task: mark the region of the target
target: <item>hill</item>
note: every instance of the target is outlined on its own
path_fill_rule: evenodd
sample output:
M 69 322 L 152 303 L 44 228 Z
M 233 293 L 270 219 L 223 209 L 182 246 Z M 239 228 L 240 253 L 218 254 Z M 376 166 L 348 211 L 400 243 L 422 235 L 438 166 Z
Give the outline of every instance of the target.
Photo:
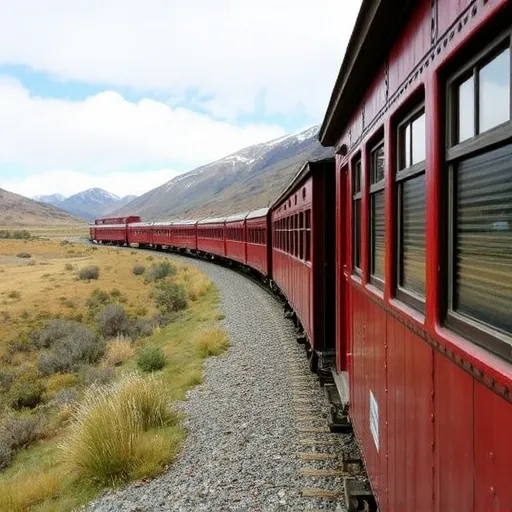
M 38 202 L 8 191 L 0 189 L 0 226 L 5 227 L 26 227 L 46 225 L 63 225 L 84 224 L 84 220 L 79 218 L 51 205 Z
M 333 155 L 332 150 L 321 147 L 316 138 L 319 127 L 315 126 L 304 131 L 264 143 L 249 147 L 215 162 L 211 163 L 179 176 L 139 197 L 124 207 L 115 211 L 113 215 L 141 215 L 146 221 L 157 218 L 200 217 L 216 216 L 239 211 L 245 211 L 269 205 L 289 183 L 307 159 L 317 159 Z

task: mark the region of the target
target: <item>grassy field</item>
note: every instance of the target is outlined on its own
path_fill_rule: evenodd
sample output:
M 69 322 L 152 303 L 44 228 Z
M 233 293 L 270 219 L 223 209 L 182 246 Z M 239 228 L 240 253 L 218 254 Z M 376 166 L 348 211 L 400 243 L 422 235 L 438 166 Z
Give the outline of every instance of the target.
M 21 227 L 5 226 L 0 225 L 0 231 L 17 231 L 26 230 L 34 237 L 40 237 L 56 239 L 70 237 L 81 237 L 89 235 L 89 229 L 85 221 L 81 224 L 75 224 L 67 225 L 69 224 L 57 225 L 30 225 Z
M 173 402 L 184 398 L 186 390 L 201 382 L 204 358 L 222 353 L 228 346 L 226 333 L 218 327 L 217 292 L 205 276 L 192 266 L 180 264 L 167 265 L 164 258 L 110 248 L 96 248 L 50 240 L 13 241 L 0 239 L 0 418 L 0 510 L 66 511 L 87 502 L 106 486 L 118 485 L 130 480 L 157 474 L 177 456 L 186 434 L 180 424 L 180 418 L 172 409 Z M 79 279 L 80 270 L 94 266 L 99 270 L 98 279 Z M 69 367 L 61 366 L 68 356 L 75 358 Z

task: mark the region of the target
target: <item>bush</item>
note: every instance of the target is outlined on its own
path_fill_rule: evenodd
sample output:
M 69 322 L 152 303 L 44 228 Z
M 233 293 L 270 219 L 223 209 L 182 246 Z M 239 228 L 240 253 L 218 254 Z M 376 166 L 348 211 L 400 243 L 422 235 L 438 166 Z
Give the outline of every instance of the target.
M 16 257 L 24 259 L 27 259 L 32 257 L 30 253 L 25 252 L 21 252 L 16 255 Z
M 171 276 L 176 274 L 176 267 L 167 261 L 163 261 L 152 265 L 150 269 L 146 272 L 146 281 L 158 281 L 163 279 L 166 277 Z
M 136 340 L 137 338 L 151 336 L 158 325 L 158 323 L 153 319 L 140 318 L 142 319 L 138 319 L 132 323 L 131 332 L 131 337 Z
M 12 384 L 14 379 L 14 375 L 13 373 L 6 370 L 0 370 L 0 391 L 7 392 L 10 390 Z
M 142 349 L 137 359 L 137 364 L 140 369 L 146 372 L 150 372 L 159 370 L 163 368 L 167 363 L 166 357 L 162 350 L 158 347 L 152 346 L 147 346 Z
M 32 415 L 14 416 L 9 417 L 0 427 L 0 439 L 6 443 L 13 450 L 18 450 L 26 447 L 45 436 L 47 423 L 46 418 L 40 414 L 30 414 Z
M 217 356 L 224 352 L 229 346 L 229 342 L 226 331 L 224 329 L 217 327 L 203 330 L 198 335 L 195 341 L 196 349 L 200 357 L 205 358 L 212 356 Z
M 64 457 L 73 470 L 77 472 L 80 478 L 105 484 L 116 484 L 129 478 L 139 466 L 147 463 L 148 454 L 156 450 L 144 450 L 141 444 L 142 440 L 148 440 L 144 432 L 178 422 L 177 417 L 169 412 L 167 405 L 167 392 L 160 382 L 154 379 L 146 379 L 136 376 L 130 376 L 111 386 L 88 390 L 83 401 L 76 411 L 74 422 L 71 426 L 69 439 L 60 447 Z M 168 446 L 168 454 L 163 459 L 170 458 L 173 446 Z M 159 438 L 153 430 L 151 438 Z M 162 459 L 162 449 L 158 455 Z M 150 446 L 155 446 L 154 441 Z
M 116 288 L 112 290 L 111 289 L 110 296 L 113 298 L 120 298 L 122 295 L 121 291 L 118 289 Z
M 134 356 L 135 352 L 132 343 L 131 339 L 127 338 L 123 336 L 119 336 L 108 343 L 106 352 L 105 359 L 108 364 L 113 366 L 117 366 Z
M 87 301 L 87 306 L 90 308 L 95 308 L 109 304 L 111 301 L 109 294 L 103 290 L 96 288 L 91 294 Z
M 18 300 L 21 298 L 21 294 L 19 291 L 13 290 L 9 292 L 7 296 L 8 298 Z
M 51 401 L 51 405 L 55 406 L 60 407 L 76 403 L 79 398 L 79 391 L 75 388 L 65 388 L 57 392 Z
M 38 348 L 50 348 L 58 341 L 68 337 L 79 336 L 84 328 L 82 325 L 75 321 L 56 319 L 54 319 L 49 321 L 44 329 L 32 332 L 29 337 L 31 343 Z
M 43 396 L 45 389 L 42 383 L 35 380 L 17 381 L 11 388 L 10 393 L 10 403 L 13 408 L 17 410 L 25 408 L 33 408 L 40 404 L 43 400 Z
M 185 309 L 187 306 L 187 296 L 183 286 L 175 283 L 166 283 L 161 285 L 160 285 L 155 295 L 155 302 L 158 308 L 164 313 L 170 313 L 179 311 Z
M 99 268 L 96 266 L 91 266 L 85 267 L 81 269 L 80 270 L 78 276 L 80 280 L 97 280 L 99 277 Z
M 131 324 L 124 309 L 120 306 L 115 304 L 109 304 L 101 311 L 96 316 L 96 317 L 101 335 L 108 338 L 120 335 L 128 335 L 130 332 Z
M 4 440 L 0 438 L 0 470 L 4 469 L 10 465 L 14 456 L 14 450 L 11 449 L 8 443 Z
M 66 263 L 64 268 L 65 268 L 66 271 L 71 271 L 75 269 L 74 265 L 70 263 Z
M 97 336 L 89 329 L 80 325 L 73 334 L 62 338 L 55 342 L 52 351 L 41 355 L 39 359 L 39 370 L 44 375 L 61 372 L 63 373 L 77 370 L 82 363 L 96 363 L 103 355 L 105 351 L 105 341 Z
M 85 365 L 80 369 L 79 376 L 80 380 L 84 386 L 98 385 L 103 385 L 107 384 L 113 380 L 114 376 L 114 369 L 111 367 L 106 367 L 100 368 L 90 365 Z
M 135 266 L 134 264 L 133 271 L 132 269 L 134 275 L 140 275 L 144 274 L 146 270 L 145 266 L 144 266 L 140 264 L 136 264 Z

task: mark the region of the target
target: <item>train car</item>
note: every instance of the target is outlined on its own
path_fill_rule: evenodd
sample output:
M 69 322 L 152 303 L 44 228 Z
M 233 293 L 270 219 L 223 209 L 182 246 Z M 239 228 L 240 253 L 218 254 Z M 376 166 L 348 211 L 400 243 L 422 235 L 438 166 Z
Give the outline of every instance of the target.
M 154 223 L 148 222 L 134 222 L 127 225 L 127 236 L 128 244 L 138 244 L 139 248 L 145 248 L 150 247 L 153 243 L 153 238 L 152 227 Z
M 199 251 L 224 258 L 226 256 L 225 235 L 225 218 L 209 218 L 197 222 L 197 247 Z
M 110 244 L 123 245 L 127 243 L 127 225 L 120 223 L 113 224 L 101 224 L 95 225 L 94 230 L 94 239 L 98 242 L 104 244 Z
M 171 246 L 179 250 L 197 251 L 197 220 L 180 220 L 178 221 L 173 221 L 170 227 L 171 242 Z
M 313 371 L 328 369 L 334 356 L 335 338 L 335 290 L 334 283 L 335 241 L 336 233 L 334 229 L 335 186 L 334 158 L 328 158 L 318 161 L 308 162 L 304 165 L 291 184 L 275 202 L 272 207 L 271 219 L 272 225 L 272 271 L 273 279 L 281 291 L 303 327 L 306 340 L 310 347 L 310 366 Z
M 512 442 L 512 205 L 511 45 L 512 2 L 501 0 L 419 0 L 415 2 L 364 0 L 318 137 L 323 145 L 336 147 L 336 232 L 348 234 L 337 238 L 336 284 L 337 290 L 337 373 L 348 372 L 350 389 L 350 415 L 380 511 L 512 511 Z
M 271 235 L 270 212 L 270 208 L 265 208 L 249 212 L 246 217 L 246 265 L 255 270 L 262 275 L 272 279 L 272 264 Z
M 227 258 L 245 265 L 247 261 L 246 230 L 246 223 L 245 219 L 248 213 L 243 213 L 230 216 L 225 219 L 225 254 Z
M 153 222 L 151 228 L 151 243 L 155 248 L 160 249 L 164 247 L 168 247 L 172 245 L 172 221 L 160 221 L 158 222 Z

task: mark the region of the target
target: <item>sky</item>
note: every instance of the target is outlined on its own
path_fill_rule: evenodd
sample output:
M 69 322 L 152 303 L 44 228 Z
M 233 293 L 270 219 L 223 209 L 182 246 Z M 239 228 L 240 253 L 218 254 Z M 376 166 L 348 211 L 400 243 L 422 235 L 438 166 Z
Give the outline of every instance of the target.
M 28 196 L 59 193 L 67 196 L 96 186 L 118 195 L 141 194 L 182 173 L 225 156 L 243 148 L 318 124 L 322 121 L 360 5 L 359 0 L 27 0 L 0 0 L 0 188 Z

